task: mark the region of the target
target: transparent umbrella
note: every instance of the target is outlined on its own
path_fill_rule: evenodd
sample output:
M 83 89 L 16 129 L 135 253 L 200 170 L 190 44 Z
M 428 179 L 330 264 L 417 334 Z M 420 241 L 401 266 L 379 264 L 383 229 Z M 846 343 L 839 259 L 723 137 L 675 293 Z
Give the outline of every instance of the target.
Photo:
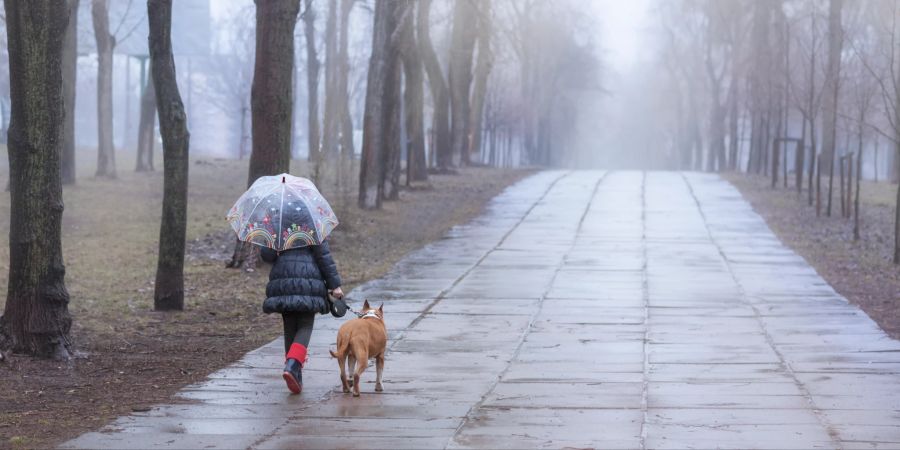
M 237 201 L 227 215 L 227 219 L 236 233 L 239 240 L 280 251 L 301 247 L 321 244 L 339 223 L 329 204 L 310 180 L 285 174 L 274 176 L 266 176 L 258 178 Z

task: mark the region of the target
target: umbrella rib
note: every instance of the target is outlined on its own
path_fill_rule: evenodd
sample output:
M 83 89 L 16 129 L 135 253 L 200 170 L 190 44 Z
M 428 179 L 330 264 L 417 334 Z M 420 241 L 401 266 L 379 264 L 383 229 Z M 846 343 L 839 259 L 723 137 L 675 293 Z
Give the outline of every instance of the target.
M 279 242 L 282 238 L 283 221 L 284 213 L 284 198 L 286 190 L 286 185 L 283 181 L 282 184 L 281 203 L 279 211 L 279 226 L 276 232 L 276 244 L 279 249 L 284 250 L 281 248 L 284 242 Z
M 271 192 L 275 190 L 274 188 L 267 192 L 263 195 L 260 196 L 260 201 L 256 203 L 248 216 L 247 216 L 250 221 L 252 217 L 259 205 L 265 197 L 271 194 Z M 242 230 L 245 225 L 246 227 L 246 224 L 242 224 L 241 228 Z

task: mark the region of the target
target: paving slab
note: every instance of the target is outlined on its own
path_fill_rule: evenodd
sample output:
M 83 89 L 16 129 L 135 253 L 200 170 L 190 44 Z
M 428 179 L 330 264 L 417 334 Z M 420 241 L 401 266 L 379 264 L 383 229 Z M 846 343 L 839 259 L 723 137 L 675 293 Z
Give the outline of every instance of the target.
M 449 231 L 442 239 L 406 256 L 384 277 L 359 286 L 348 297 L 384 302 L 390 337 L 383 393 L 374 393 L 374 368 L 363 375 L 361 398 L 340 392 L 336 363 L 326 353 L 342 320 L 317 319 L 301 396 L 288 396 L 281 379 L 282 343 L 278 339 L 178 393 L 179 402 L 120 418 L 98 432 L 88 433 L 64 444 L 66 448 L 843 448 L 900 448 L 900 343 L 885 335 L 869 317 L 834 291 L 803 259 L 782 244 L 733 186 L 714 174 L 663 172 L 543 171 L 515 184 L 491 201 L 483 215 Z

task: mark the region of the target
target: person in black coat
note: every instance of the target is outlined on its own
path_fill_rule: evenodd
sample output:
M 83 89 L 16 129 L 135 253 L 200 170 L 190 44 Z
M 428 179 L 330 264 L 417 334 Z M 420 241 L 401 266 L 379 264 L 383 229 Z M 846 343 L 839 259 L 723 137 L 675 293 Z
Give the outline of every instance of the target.
M 307 349 L 311 336 L 315 315 L 329 313 L 332 307 L 328 294 L 340 300 L 343 296 L 340 277 L 326 241 L 319 245 L 309 246 L 278 252 L 268 248 L 263 248 L 260 253 L 263 260 L 273 264 L 269 277 L 263 309 L 265 313 L 282 313 L 284 328 L 284 340 L 286 359 L 283 376 L 290 391 L 298 395 L 302 389 L 302 367 L 307 357 Z

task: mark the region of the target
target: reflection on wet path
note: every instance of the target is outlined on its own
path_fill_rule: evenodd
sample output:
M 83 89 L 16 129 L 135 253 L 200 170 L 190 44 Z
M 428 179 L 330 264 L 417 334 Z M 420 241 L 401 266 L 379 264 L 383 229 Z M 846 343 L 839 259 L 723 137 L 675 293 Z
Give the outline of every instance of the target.
M 179 394 L 194 404 L 168 405 L 122 418 L 101 433 L 89 433 L 67 444 L 71 447 L 266 448 L 529 448 L 540 447 L 611 448 L 758 447 L 781 448 L 900 447 L 900 345 L 883 334 L 869 318 L 834 292 L 801 258 L 782 245 L 732 186 L 714 175 L 634 172 L 547 172 L 525 179 L 496 198 L 483 215 L 400 262 L 388 276 L 357 288 L 350 297 L 384 302 L 392 342 L 385 370 L 385 393 L 374 394 L 374 370 L 364 374 L 363 396 L 355 399 L 340 392 L 336 363 L 326 354 L 341 321 L 324 317 L 317 322 L 302 396 L 287 396 L 279 371 L 282 356 L 278 340 Z

